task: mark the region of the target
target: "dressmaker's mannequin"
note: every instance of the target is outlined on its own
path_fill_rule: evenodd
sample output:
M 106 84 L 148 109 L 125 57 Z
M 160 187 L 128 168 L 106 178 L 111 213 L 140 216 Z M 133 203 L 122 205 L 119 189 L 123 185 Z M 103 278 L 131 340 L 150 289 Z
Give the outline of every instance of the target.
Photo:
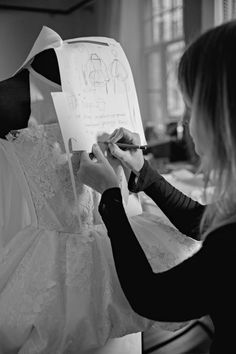
M 0 82 L 0 138 L 5 139 L 5 136 L 12 130 L 16 130 L 26 128 L 31 114 L 30 80 L 29 70 L 25 68 L 10 78 Z M 87 354 L 121 354 L 141 354 L 141 333 L 137 333 L 120 338 L 108 340 L 108 343 L 103 348 L 91 350 Z M 36 55 L 31 65 L 34 70 L 51 81 L 60 84 L 60 75 L 56 55 L 53 49 L 48 49 Z M 141 213 L 141 207 L 135 199 L 135 206 L 132 205 L 130 214 L 137 214 Z

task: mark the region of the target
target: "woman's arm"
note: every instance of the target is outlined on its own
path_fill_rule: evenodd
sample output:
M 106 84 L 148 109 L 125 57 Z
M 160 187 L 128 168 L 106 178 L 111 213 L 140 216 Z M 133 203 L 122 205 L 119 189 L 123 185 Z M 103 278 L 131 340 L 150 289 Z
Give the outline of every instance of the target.
M 108 146 L 109 150 L 113 156 L 120 160 L 124 167 L 126 167 L 132 171 L 129 181 L 129 190 L 136 193 L 142 190 L 149 196 L 150 196 L 174 225 L 183 233 L 197 239 L 199 238 L 199 226 L 202 215 L 204 211 L 205 207 L 189 198 L 169 184 L 158 172 L 152 169 L 144 158 L 142 151 L 139 149 L 132 149 L 125 151 L 121 150 L 116 144 L 118 142 L 123 142 L 131 144 L 140 144 L 140 138 L 137 133 L 133 133 L 124 128 L 118 128 L 110 135 Z
M 188 197 L 170 184 L 155 170 L 147 163 L 146 159 L 138 177 L 133 173 L 131 173 L 128 186 L 130 191 L 135 193 L 143 191 L 153 200 L 175 226 L 183 233 L 196 239 L 199 239 L 199 227 L 201 218 L 205 208 L 206 207 Z
M 223 266 L 219 259 L 222 255 L 222 242 L 218 242 L 216 247 L 209 242 L 204 246 L 195 255 L 173 268 L 165 272 L 159 273 L 154 273 L 142 249 L 133 232 L 126 215 L 123 207 L 121 195 L 119 188 L 112 188 L 107 190 L 103 193 L 99 207 L 100 213 L 106 226 L 111 243 L 115 265 L 121 286 L 128 300 L 134 311 L 145 317 L 155 320 L 162 321 L 183 321 L 200 317 L 208 313 L 214 300 L 222 295 L 220 285 L 225 276 Z M 219 283 L 219 289 L 216 288 Z

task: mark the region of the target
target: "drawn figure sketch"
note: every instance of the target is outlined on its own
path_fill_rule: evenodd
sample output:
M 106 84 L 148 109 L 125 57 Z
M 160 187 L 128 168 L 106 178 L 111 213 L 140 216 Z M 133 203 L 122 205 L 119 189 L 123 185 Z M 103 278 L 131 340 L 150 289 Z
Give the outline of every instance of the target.
M 125 85 L 125 83 L 128 78 L 128 74 L 124 66 L 118 59 L 114 59 L 112 63 L 111 64 L 110 70 L 112 79 L 113 79 L 113 85 L 114 93 L 116 93 L 118 89 L 118 93 L 119 91 L 119 87 L 117 87 L 119 83 L 123 83 L 121 84 Z M 123 89 L 123 88 L 124 87 L 120 88 Z
M 106 65 L 102 59 L 95 53 L 94 53 L 92 54 L 91 54 L 90 58 L 87 64 L 87 74 L 88 80 L 91 86 L 95 88 L 98 87 L 104 87 L 106 88 L 106 92 L 108 92 L 108 88 L 107 85 L 109 81 L 109 78 L 107 70 Z

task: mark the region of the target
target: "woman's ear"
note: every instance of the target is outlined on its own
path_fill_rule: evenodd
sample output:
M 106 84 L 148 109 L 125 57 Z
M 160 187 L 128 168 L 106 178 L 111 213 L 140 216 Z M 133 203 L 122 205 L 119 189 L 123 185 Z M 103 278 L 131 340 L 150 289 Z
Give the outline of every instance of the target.
M 0 125 L 0 138 L 5 139 L 5 137 L 11 130 L 15 130 L 22 129 L 27 127 L 31 111 L 30 104 L 30 96 L 29 75 L 29 71 L 26 69 L 24 69 L 12 77 L 8 79 L 4 80 L 0 82 L 0 118 L 1 116 Z

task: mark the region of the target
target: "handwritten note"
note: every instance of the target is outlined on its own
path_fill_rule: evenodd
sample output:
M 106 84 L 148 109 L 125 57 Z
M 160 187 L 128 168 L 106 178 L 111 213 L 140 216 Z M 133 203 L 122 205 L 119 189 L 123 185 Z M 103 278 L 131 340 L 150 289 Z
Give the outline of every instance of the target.
M 52 95 L 55 107 L 66 143 L 71 139 L 73 149 L 91 151 L 92 144 L 103 139 L 115 129 L 122 126 L 132 131 L 139 133 L 142 143 L 146 144 L 133 77 L 128 61 L 120 45 L 114 39 L 95 37 L 87 37 L 74 40 L 63 41 L 63 45 L 55 49 L 58 60 L 61 77 L 62 87 L 63 92 Z

